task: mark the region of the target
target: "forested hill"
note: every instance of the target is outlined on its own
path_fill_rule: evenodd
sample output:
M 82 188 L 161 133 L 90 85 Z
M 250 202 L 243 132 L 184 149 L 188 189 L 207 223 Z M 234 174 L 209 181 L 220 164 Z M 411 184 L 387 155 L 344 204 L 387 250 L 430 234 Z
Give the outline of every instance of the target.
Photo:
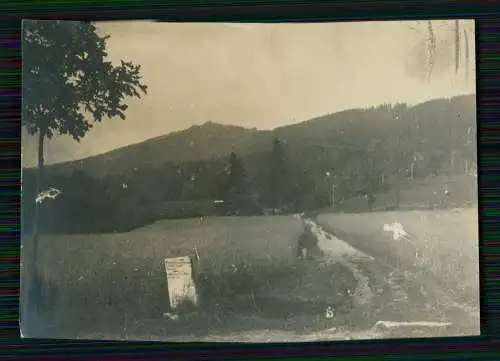
M 234 126 L 226 126 L 211 122 L 201 125 L 193 126 L 185 130 L 164 135 L 147 140 L 143 142 L 116 149 L 106 153 L 79 160 L 52 165 L 48 167 L 49 171 L 67 173 L 76 170 L 81 170 L 92 176 L 100 176 L 123 173 L 134 168 L 154 167 L 171 162 L 184 162 L 200 160 L 207 160 L 228 155 L 231 151 L 246 152 L 251 151 L 258 142 L 257 138 L 265 132 Z
M 265 131 L 208 123 L 85 159 L 46 167 L 45 185 L 60 187 L 63 191 L 59 201 L 52 203 L 50 212 L 64 212 L 66 217 L 89 218 L 81 228 L 86 231 L 96 227 L 94 219 L 111 212 L 117 217 L 133 219 L 129 207 L 137 212 L 143 207 L 148 210 L 148 218 L 133 221 L 140 225 L 152 219 L 210 214 L 217 212 L 245 214 L 256 214 L 269 207 L 290 210 L 324 207 L 330 200 L 329 193 L 332 182 L 336 185 L 338 199 L 351 197 L 361 192 L 374 191 L 391 186 L 391 179 L 412 176 L 416 178 L 442 173 L 462 173 L 476 164 L 476 117 L 475 94 L 447 99 L 439 99 L 413 106 L 402 104 L 344 111 L 269 131 Z M 23 180 L 24 201 L 33 197 L 34 174 L 32 169 L 24 171 Z M 206 203 L 215 199 L 225 200 L 226 209 L 216 211 L 210 207 L 201 209 L 193 204 Z M 130 228 L 130 225 L 117 225 L 104 217 L 100 217 L 101 227 Z
M 325 146 L 333 146 L 339 149 L 349 147 L 369 149 L 376 145 L 388 147 L 396 146 L 398 151 L 419 150 L 426 144 L 440 143 L 445 148 L 461 148 L 465 131 L 471 127 L 475 128 L 475 94 L 447 99 L 434 100 L 411 107 L 402 104 L 394 106 L 381 106 L 374 108 L 349 110 L 323 116 L 300 123 L 278 128 L 272 131 L 261 131 L 234 126 L 226 126 L 210 122 L 181 131 L 148 140 L 85 159 L 53 165 L 48 168 L 58 172 L 71 172 L 76 169 L 84 171 L 90 175 L 97 176 L 122 173 L 132 169 L 152 166 L 156 167 L 166 163 L 205 160 L 228 156 L 232 151 L 244 157 L 259 153 L 266 149 L 274 136 L 300 147 Z M 401 144 L 396 144 L 398 136 Z

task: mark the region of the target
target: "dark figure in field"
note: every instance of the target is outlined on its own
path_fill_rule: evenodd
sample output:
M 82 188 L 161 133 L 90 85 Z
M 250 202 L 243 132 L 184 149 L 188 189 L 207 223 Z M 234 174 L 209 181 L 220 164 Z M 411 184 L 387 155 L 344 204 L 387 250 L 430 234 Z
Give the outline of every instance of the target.
M 304 259 L 312 259 L 312 253 L 313 249 L 317 246 L 317 240 L 311 229 L 309 225 L 306 224 L 305 230 L 300 236 L 298 242 L 298 252 L 297 257 Z
M 368 206 L 371 211 L 373 208 L 373 206 L 377 198 L 370 193 L 366 193 L 365 196 L 365 198 L 367 201 Z
M 447 186 L 445 185 L 443 192 L 442 202 L 442 206 L 447 207 L 449 204 L 450 193 Z

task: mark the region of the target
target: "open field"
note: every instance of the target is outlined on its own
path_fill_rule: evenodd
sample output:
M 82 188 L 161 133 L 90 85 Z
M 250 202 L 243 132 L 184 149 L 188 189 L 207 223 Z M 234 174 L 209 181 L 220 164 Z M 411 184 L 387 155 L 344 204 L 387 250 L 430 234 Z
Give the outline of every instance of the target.
M 190 334 L 199 339 L 211 334 L 230 333 L 241 335 L 252 330 L 277 329 L 276 333 L 302 331 L 310 334 L 333 327 L 362 330 L 381 319 L 406 321 L 402 315 L 430 315 L 429 311 L 421 311 L 421 305 L 444 301 L 438 296 L 429 298 L 417 288 L 430 277 L 459 303 L 468 306 L 476 314 L 479 300 L 478 283 L 478 249 L 477 208 L 431 210 L 425 210 L 368 212 L 364 213 L 325 213 L 311 212 L 310 216 L 325 230 L 375 258 L 373 262 L 357 264 L 359 276 L 341 263 L 326 264 L 314 261 L 296 261 L 299 236 L 304 232 L 304 222 L 292 216 L 203 218 L 161 221 L 126 233 L 91 235 L 49 235 L 42 237 L 38 261 L 44 286 L 44 323 L 50 328 L 37 332 L 54 337 L 89 337 L 93 335 L 112 335 L 111 339 L 171 339 Z M 163 260 L 167 257 L 199 254 L 196 269 L 198 290 L 202 300 L 201 307 L 173 324 L 161 316 L 168 310 L 168 299 Z M 356 288 L 360 278 L 365 280 L 376 296 L 373 304 L 363 313 L 356 309 L 349 292 Z M 408 304 L 402 306 L 392 300 L 395 292 L 390 269 L 409 270 L 413 278 L 401 284 L 407 288 Z M 417 205 L 423 190 L 434 195 L 434 190 L 416 186 L 402 189 L 407 205 Z M 384 232 L 384 224 L 400 222 L 410 236 L 408 241 L 393 241 L 392 232 Z M 329 306 L 335 307 L 338 312 L 333 320 L 324 319 L 324 309 Z M 439 189 L 443 183 L 434 182 L 434 188 Z M 26 245 L 23 254 L 29 254 Z M 467 320 L 466 331 L 471 329 Z
M 430 177 L 425 179 L 421 179 L 398 181 L 392 181 L 390 190 L 383 193 L 375 194 L 376 200 L 373 206 L 373 211 L 382 210 L 390 210 L 395 208 L 398 203 L 398 191 L 399 193 L 399 209 L 425 209 L 459 207 L 470 207 L 477 206 L 478 202 L 477 178 L 469 175 L 445 176 L 446 175 Z M 358 212 L 368 211 L 367 202 L 363 196 L 359 196 L 338 203 L 335 207 L 336 211 L 343 212 Z M 448 196 L 443 196 L 446 188 L 449 192 Z
M 317 217 L 318 223 L 353 246 L 376 257 L 380 260 L 399 268 L 430 274 L 450 292 L 455 295 L 463 302 L 477 306 L 479 301 L 479 290 L 478 219 L 477 208 L 464 209 L 382 212 L 351 214 L 324 214 Z M 398 221 L 410 235 L 408 240 L 394 241 L 392 232 L 384 231 L 384 224 L 390 224 Z
M 41 239 L 38 263 L 44 286 L 44 309 L 55 324 L 53 329 L 82 328 L 84 324 L 95 322 L 100 324 L 124 322 L 123 318 L 140 318 L 157 317 L 168 310 L 168 298 L 163 260 L 167 257 L 198 253 L 200 259 L 197 265 L 197 274 L 205 277 L 201 283 L 223 284 L 226 289 L 215 291 L 228 293 L 236 291 L 233 287 L 247 288 L 256 283 L 264 284 L 268 276 L 288 272 L 296 257 L 297 240 L 303 229 L 303 223 L 292 216 L 220 218 L 193 219 L 158 222 L 142 229 L 122 234 L 45 236 Z M 29 254 L 25 245 L 23 254 Z M 215 292 L 209 286 L 206 292 Z
M 161 272 L 164 258 L 187 255 L 194 256 L 197 249 L 200 259 L 197 266 L 200 272 L 208 270 L 214 273 L 232 270 L 232 265 L 238 266 L 242 264 L 251 263 L 257 266 L 289 262 L 295 259 L 297 238 L 303 231 L 303 223 L 292 216 L 280 217 L 239 217 L 191 219 L 161 221 L 137 230 L 125 233 L 90 235 L 51 235 L 42 237 L 39 257 L 42 273 L 47 279 L 65 281 L 80 277 L 93 278 L 113 268 L 113 262 L 121 260 L 128 261 L 134 260 L 151 265 L 158 265 Z

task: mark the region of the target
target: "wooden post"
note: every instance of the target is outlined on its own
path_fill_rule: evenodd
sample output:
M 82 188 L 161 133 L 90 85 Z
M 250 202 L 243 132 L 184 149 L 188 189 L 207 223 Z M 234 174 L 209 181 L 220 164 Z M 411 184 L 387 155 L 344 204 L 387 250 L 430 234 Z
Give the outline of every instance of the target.
M 335 186 L 336 185 L 332 184 L 331 202 L 331 206 L 333 212 L 335 209 Z

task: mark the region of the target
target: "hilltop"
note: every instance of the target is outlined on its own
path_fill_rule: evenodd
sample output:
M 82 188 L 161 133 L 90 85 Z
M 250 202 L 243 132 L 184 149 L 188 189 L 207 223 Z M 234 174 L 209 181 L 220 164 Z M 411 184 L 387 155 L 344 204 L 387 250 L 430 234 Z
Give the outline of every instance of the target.
M 139 143 L 116 149 L 105 153 L 75 161 L 60 163 L 46 167 L 54 172 L 69 173 L 76 170 L 81 170 L 90 175 L 100 177 L 112 174 L 119 174 L 129 171 L 133 168 L 143 168 L 156 167 L 166 163 L 175 162 L 184 162 L 214 159 L 228 154 L 232 151 L 247 153 L 252 151 L 252 145 L 256 138 L 266 132 L 235 126 L 222 125 L 212 122 L 207 122 L 201 125 L 193 126 L 185 130 L 156 137 Z

